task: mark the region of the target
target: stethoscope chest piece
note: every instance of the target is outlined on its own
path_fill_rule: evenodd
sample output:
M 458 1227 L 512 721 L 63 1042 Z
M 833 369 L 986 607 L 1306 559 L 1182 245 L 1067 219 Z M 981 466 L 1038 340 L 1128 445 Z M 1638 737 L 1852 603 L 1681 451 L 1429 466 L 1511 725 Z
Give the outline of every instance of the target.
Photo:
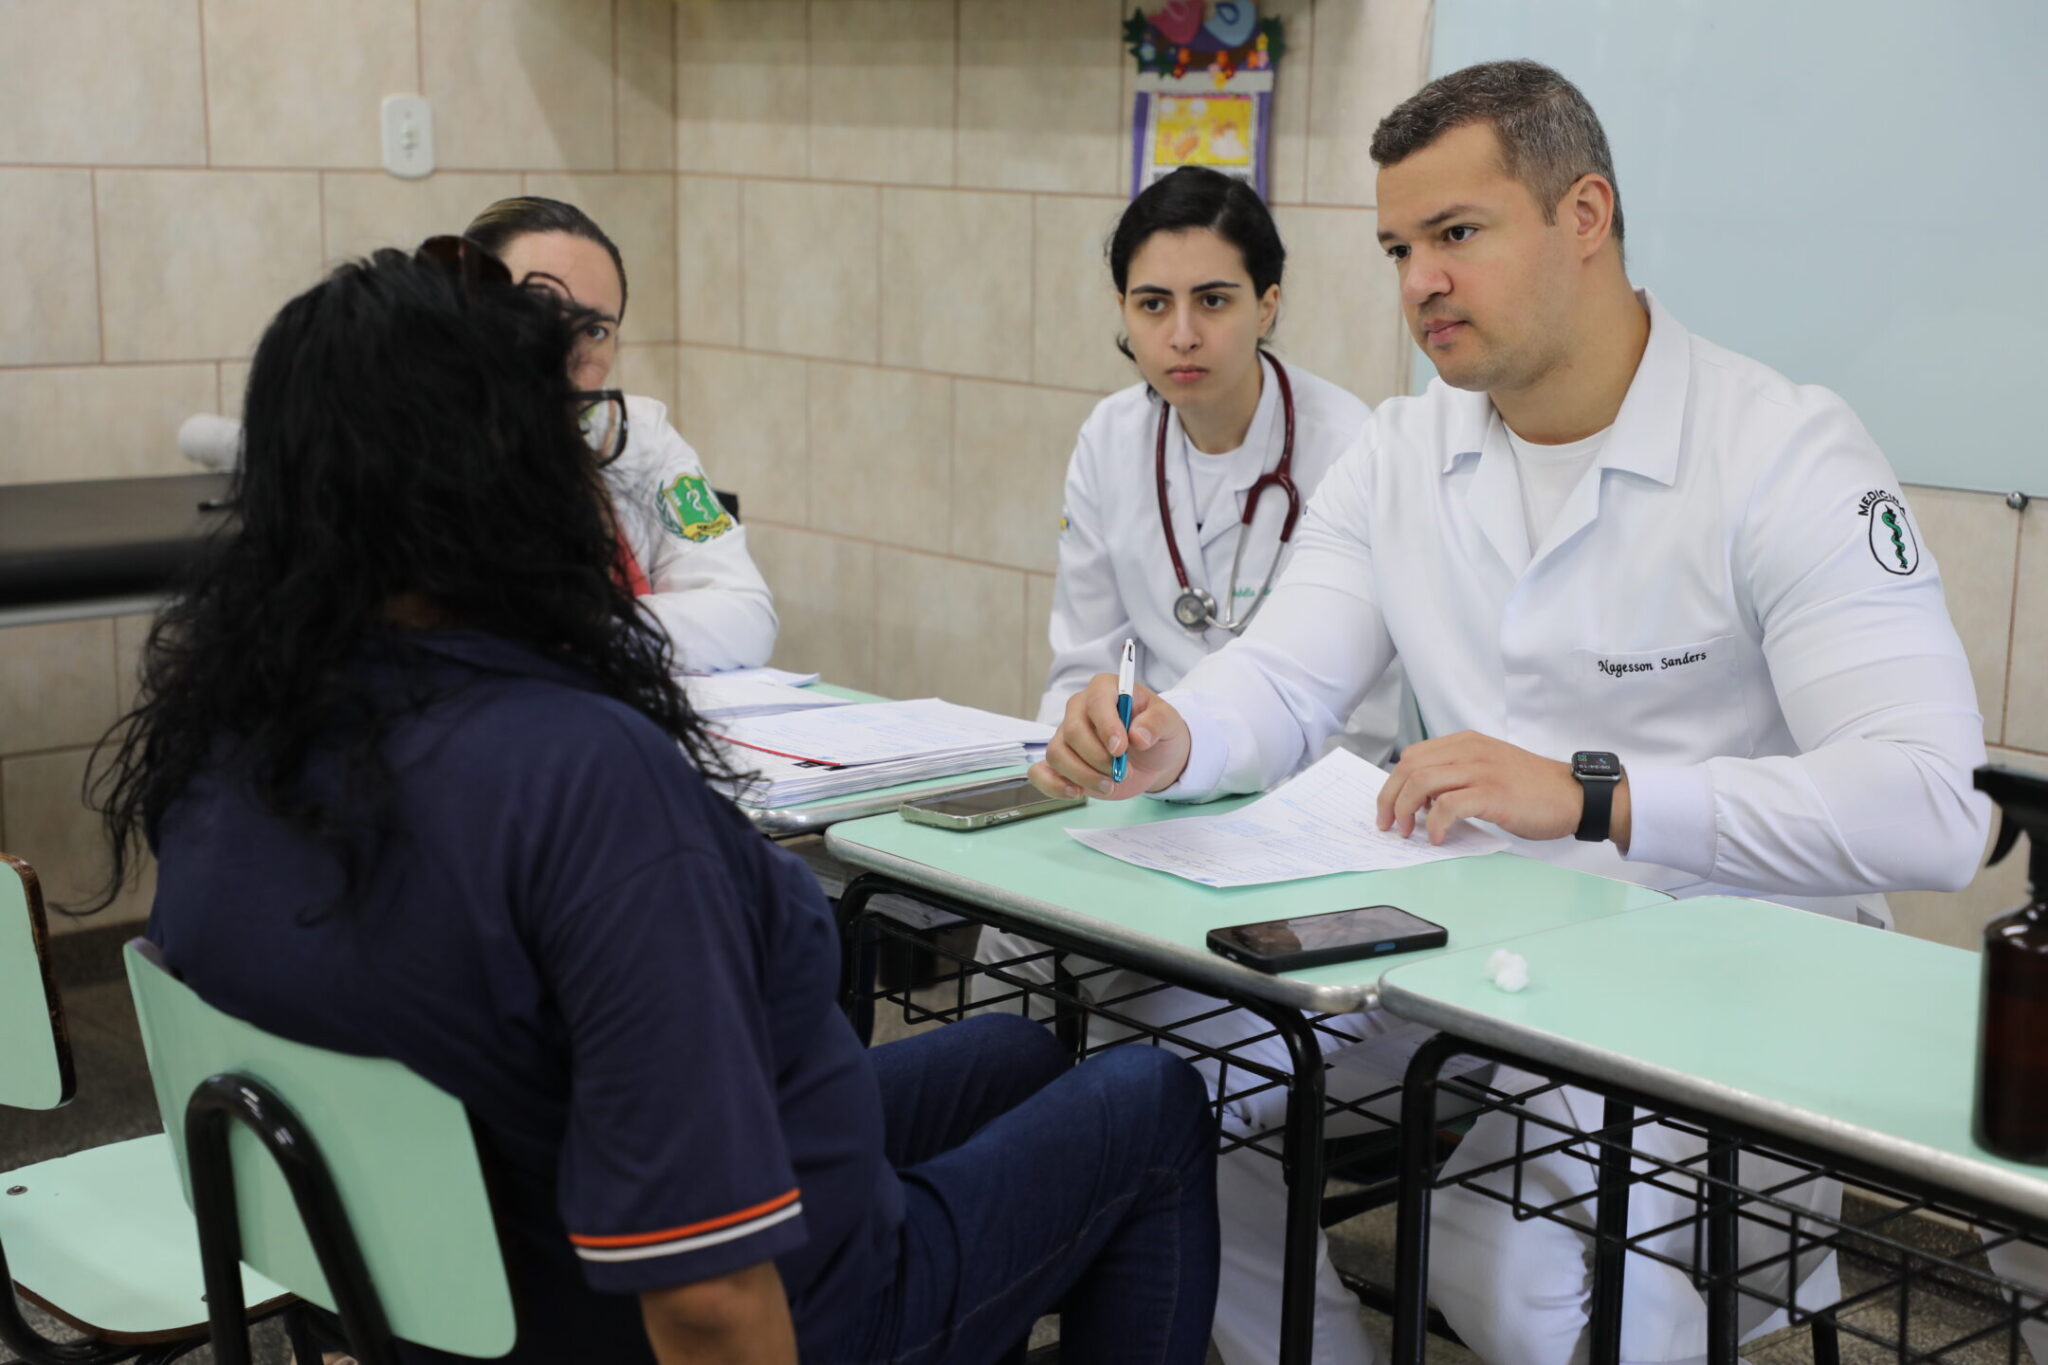
M 1216 620 L 1216 602 L 1212 594 L 1201 588 L 1189 587 L 1179 594 L 1173 605 L 1173 614 L 1179 624 L 1192 633 L 1201 634 Z
M 1166 473 L 1166 447 L 1171 409 L 1162 399 L 1155 443 L 1155 483 L 1158 511 L 1168 554 L 1181 591 L 1172 605 L 1172 614 L 1179 625 L 1198 636 L 1213 626 L 1236 636 L 1252 620 L 1273 584 L 1283 555 L 1289 546 L 1302 508 L 1301 498 L 1290 474 L 1295 437 L 1295 411 L 1291 384 L 1284 366 L 1269 357 L 1278 383 L 1283 416 L 1283 448 L 1274 470 L 1258 478 L 1248 490 L 1230 573 L 1229 590 L 1233 603 L 1239 595 L 1239 574 L 1259 501 L 1269 487 L 1279 489 L 1288 507 L 1265 579 L 1241 617 L 1220 615 L 1215 595 L 1191 583 L 1174 531 Z

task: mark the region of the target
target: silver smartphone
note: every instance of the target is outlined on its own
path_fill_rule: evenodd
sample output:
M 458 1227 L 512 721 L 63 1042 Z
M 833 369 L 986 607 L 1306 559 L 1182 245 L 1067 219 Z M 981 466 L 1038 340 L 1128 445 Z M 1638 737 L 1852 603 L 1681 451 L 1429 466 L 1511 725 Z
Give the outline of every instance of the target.
M 955 830 L 975 830 L 1081 805 L 1084 799 L 1046 796 L 1024 779 L 1018 778 L 905 802 L 898 809 L 905 820 Z

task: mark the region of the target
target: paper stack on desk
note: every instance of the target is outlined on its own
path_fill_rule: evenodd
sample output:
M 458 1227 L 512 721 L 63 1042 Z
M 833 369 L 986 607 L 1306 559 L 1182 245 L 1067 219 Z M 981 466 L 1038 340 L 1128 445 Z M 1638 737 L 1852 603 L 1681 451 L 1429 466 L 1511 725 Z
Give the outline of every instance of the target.
M 676 675 L 685 678 L 698 678 L 713 677 L 732 680 L 744 680 L 774 682 L 794 687 L 803 687 L 818 682 L 822 675 L 816 672 L 803 673 L 766 666 L 715 670 L 686 670 Z
M 852 794 L 890 785 L 1025 764 L 1038 756 L 1051 735 L 1051 727 L 932 699 L 851 705 L 737 719 L 714 727 L 736 769 L 757 775 L 737 796 L 742 805 L 769 808 Z
M 1387 774 L 1354 754 L 1340 748 L 1274 791 L 1231 813 L 1101 829 L 1070 829 L 1066 832 L 1083 844 L 1123 861 L 1218 888 L 1265 884 L 1347 872 L 1371 871 L 1499 851 L 1508 846 L 1503 839 L 1467 824 L 1455 825 L 1443 845 L 1431 846 L 1419 820 L 1416 833 L 1407 839 L 1376 827 L 1376 801 Z
M 760 675 L 766 670 L 737 670 L 725 673 L 685 676 L 682 680 L 688 700 L 699 717 L 709 722 L 720 722 L 755 716 L 846 705 L 846 700 Z

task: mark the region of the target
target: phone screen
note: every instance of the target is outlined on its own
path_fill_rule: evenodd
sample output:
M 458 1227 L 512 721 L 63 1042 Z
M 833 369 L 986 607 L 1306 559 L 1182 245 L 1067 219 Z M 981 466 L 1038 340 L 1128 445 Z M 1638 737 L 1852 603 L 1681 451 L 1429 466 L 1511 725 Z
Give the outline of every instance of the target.
M 1218 930 L 1248 952 L 1264 957 L 1278 957 L 1357 945 L 1370 945 L 1441 933 L 1440 927 L 1391 905 L 1377 905 L 1231 927 Z
M 940 814 L 966 817 L 1007 811 L 1045 803 L 1057 799 L 1048 797 L 1026 782 L 970 790 L 914 804 Z

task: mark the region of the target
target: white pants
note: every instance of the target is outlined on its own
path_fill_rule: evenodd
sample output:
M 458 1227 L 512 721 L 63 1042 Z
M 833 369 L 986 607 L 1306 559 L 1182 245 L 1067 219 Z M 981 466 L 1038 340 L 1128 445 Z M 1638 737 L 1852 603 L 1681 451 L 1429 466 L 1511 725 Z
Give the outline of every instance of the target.
M 1517 1223 L 1508 1205 L 1456 1188 L 1436 1192 L 1432 1219 L 1430 1296 L 1476 1354 L 1490 1365 L 1568 1365 L 1583 1358 L 1590 1305 L 1590 1238 L 1574 1229 L 1541 1219 Z M 1280 1162 L 1242 1147 L 1221 1157 L 1217 1167 L 1222 1266 L 1213 1341 L 1227 1365 L 1261 1365 L 1277 1360 L 1286 1232 L 1286 1183 Z M 1626 1259 L 1622 1359 L 1634 1365 L 1705 1357 L 1705 1301 L 1679 1271 L 1634 1255 Z M 1341 1047 L 1322 1036 L 1330 1099 L 1355 1101 L 1398 1085 L 1414 1052 L 1432 1033 L 1376 1010 L 1330 1020 L 1331 1026 L 1362 1041 Z M 1338 1278 L 1319 1230 L 1315 1263 L 1315 1364 L 1373 1365 L 1377 1354 L 1362 1325 L 1356 1299 Z M 1595 1186 L 1594 1167 L 1569 1155 L 1555 1154 L 1523 1163 L 1524 1196 L 1545 1203 Z M 1501 1159 L 1514 1152 L 1514 1120 L 1498 1113 L 1480 1119 L 1445 1169 L 1450 1175 Z M 1165 1025 L 1217 1010 L 1217 1001 L 1171 987 L 1109 1006 L 1143 1022 Z M 1284 1119 L 1286 1090 L 1279 1087 L 1227 1104 L 1221 1119 L 1227 1137 L 1272 1129 Z M 1015 965 L 1015 959 L 1046 954 L 1042 944 L 985 928 L 978 954 L 985 963 L 1011 963 L 1014 974 L 1046 983 L 1053 977 L 1050 959 Z M 1217 1048 L 1272 1030 L 1257 1015 L 1233 1010 L 1175 1031 Z M 1630 1228 L 1637 1232 L 1682 1218 L 1690 1200 L 1640 1184 L 1631 1190 Z M 1602 1101 L 1581 1091 L 1557 1091 L 1532 1102 L 1586 1131 L 1601 1126 Z M 1800 1301 L 1818 1306 L 1840 1297 L 1832 1255 L 1802 1258 Z M 1079 983 L 1087 999 L 1112 1002 L 1154 983 L 1139 973 L 1112 970 Z M 1661 1125 L 1636 1130 L 1636 1139 L 1661 1156 L 1678 1158 L 1701 1150 L 1698 1140 Z M 1744 1298 L 1740 1323 L 1745 1340 L 1777 1329 L 1784 1315 Z M 1793 1193 L 1819 1213 L 1838 1212 L 1839 1186 L 1815 1180 Z M 1282 1071 L 1291 1065 L 1283 1042 L 1271 1038 L 1232 1051 Z M 1771 1252 L 1765 1229 L 1744 1220 L 1739 1254 L 1744 1265 Z M 1789 1178 L 1790 1168 L 1745 1157 L 1745 1183 Z M 1371 1120 L 1342 1113 L 1329 1118 L 1325 1133 L 1335 1138 L 1370 1127 Z M 1663 1254 L 1689 1256 L 1693 1240 L 1688 1229 L 1650 1243 Z M 1504 1070 L 1493 1084 L 1504 1091 L 1534 1089 L 1535 1079 Z M 1747 1281 L 1761 1292 L 1782 1294 L 1783 1268 Z M 1375 1116 L 1398 1119 L 1399 1095 L 1365 1106 Z M 1089 1039 L 1097 1045 L 1116 1037 L 1117 1027 L 1096 1019 Z M 1219 1069 L 1212 1059 L 1195 1059 L 1214 1091 Z M 1101 964 L 1069 958 L 1069 971 L 1087 975 Z M 1004 991 L 1001 983 L 978 978 L 983 997 Z
M 1591 1289 L 1591 1238 L 1577 1229 L 1542 1217 L 1518 1222 L 1510 1205 L 1456 1185 L 1434 1192 L 1429 1282 L 1432 1300 L 1471 1349 L 1490 1365 L 1566 1365 L 1586 1359 Z M 1707 1305 L 1684 1270 L 1632 1253 L 1625 1258 L 1620 1358 L 1625 1362 L 1703 1361 L 1707 1348 Z M 1598 1176 L 1589 1146 L 1585 1158 L 1559 1151 L 1520 1164 L 1521 1201 L 1536 1208 L 1595 1190 Z M 1668 1173 L 1630 1188 L 1628 1228 L 1632 1237 L 1691 1217 L 1697 1209 L 1684 1175 Z M 1505 1160 L 1517 1151 L 1517 1120 L 1494 1112 L 1479 1119 L 1443 1169 L 1446 1178 Z M 1584 1090 L 1559 1088 L 1526 1102 L 1524 1110 L 1586 1132 L 1603 1126 L 1604 1101 Z M 1837 1264 L 1830 1251 L 1800 1257 L 1797 1303 L 1819 1308 L 1840 1298 Z M 1696 1157 L 1706 1149 L 1701 1138 L 1663 1124 L 1645 1124 L 1631 1131 L 1630 1146 L 1669 1161 Z M 1746 1265 L 1788 1249 L 1785 1235 L 1746 1215 L 1738 1221 L 1738 1264 Z M 1810 1179 L 1779 1194 L 1788 1203 L 1831 1218 L 1839 1212 L 1841 1186 L 1831 1179 Z M 1743 1341 L 1779 1329 L 1787 1315 L 1743 1294 L 1738 1297 L 1738 1331 Z M 1794 1178 L 1796 1168 L 1745 1153 L 1739 1165 L 1743 1188 L 1758 1191 Z M 1689 1265 L 1695 1249 L 1694 1227 L 1690 1222 L 1638 1244 Z M 1745 1289 L 1787 1298 L 1790 1258 L 1744 1278 Z M 1537 1077 L 1502 1067 L 1491 1083 L 1499 1090 L 1518 1094 L 1543 1084 Z M 1521 1149 L 1545 1147 L 1563 1136 L 1532 1122 L 1525 1127 Z M 1479 1178 L 1490 1189 L 1508 1193 L 1515 1172 L 1505 1169 Z M 1588 1197 L 1569 1214 L 1590 1229 L 1597 1203 Z M 1638 1160 L 1638 1174 L 1653 1168 Z
M 2039 1296 L 2048 1296 L 2048 1249 L 2026 1244 L 2009 1244 L 1989 1250 L 1988 1258 L 1992 1273 L 2028 1286 Z M 2048 1365 L 2048 1323 L 2036 1321 L 2021 1327 L 2022 1339 L 2036 1365 Z M 2027 1306 L 2033 1307 L 2037 1299 L 2028 1301 Z

